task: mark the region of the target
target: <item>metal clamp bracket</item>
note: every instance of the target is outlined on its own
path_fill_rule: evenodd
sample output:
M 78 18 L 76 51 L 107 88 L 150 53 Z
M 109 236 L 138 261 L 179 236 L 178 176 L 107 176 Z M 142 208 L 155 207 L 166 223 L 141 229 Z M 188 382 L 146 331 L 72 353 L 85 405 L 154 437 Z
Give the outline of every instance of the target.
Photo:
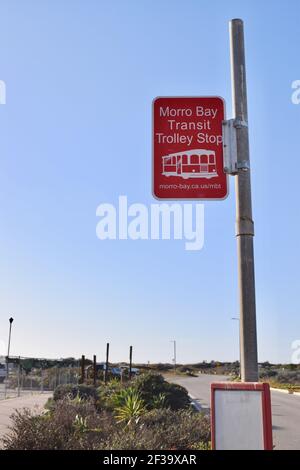
M 236 129 L 247 128 L 248 126 L 247 122 L 236 119 L 232 119 L 228 120 L 224 120 L 222 123 L 223 143 L 224 167 L 224 172 L 231 175 L 237 175 L 239 170 L 246 171 L 250 170 L 250 165 L 248 161 L 244 161 L 240 162 L 237 161 L 237 142 Z
M 237 169 L 240 169 L 246 171 L 250 170 L 250 165 L 249 161 L 241 161 L 243 162 L 238 162 L 236 165 Z
M 236 127 L 236 119 L 231 119 L 229 120 L 225 120 L 222 122 L 223 144 L 224 166 L 224 172 L 228 174 L 234 175 L 238 173 L 237 162 L 237 150 Z
M 248 123 L 246 121 L 237 119 L 234 119 L 233 122 L 234 127 L 237 128 L 248 128 Z

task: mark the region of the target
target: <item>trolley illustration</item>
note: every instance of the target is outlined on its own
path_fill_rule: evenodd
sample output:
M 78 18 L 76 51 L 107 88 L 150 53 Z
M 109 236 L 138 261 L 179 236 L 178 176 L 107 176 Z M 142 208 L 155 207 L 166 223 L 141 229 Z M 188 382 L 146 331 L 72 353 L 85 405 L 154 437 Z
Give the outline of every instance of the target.
M 184 179 L 195 178 L 203 178 L 210 179 L 218 176 L 216 165 L 216 156 L 214 151 L 202 149 L 194 149 L 173 153 L 162 157 L 162 167 L 163 165 L 162 175 L 169 177 L 170 176 L 178 176 Z

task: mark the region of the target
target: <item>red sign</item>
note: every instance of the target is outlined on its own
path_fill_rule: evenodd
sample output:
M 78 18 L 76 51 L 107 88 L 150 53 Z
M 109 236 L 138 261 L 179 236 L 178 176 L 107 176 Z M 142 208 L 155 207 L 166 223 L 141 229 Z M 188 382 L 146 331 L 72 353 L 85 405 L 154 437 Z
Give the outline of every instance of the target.
M 156 198 L 163 199 L 224 199 L 228 195 L 227 176 L 224 172 L 223 167 L 222 122 L 225 118 L 224 101 L 219 97 L 157 97 L 153 103 L 153 193 Z

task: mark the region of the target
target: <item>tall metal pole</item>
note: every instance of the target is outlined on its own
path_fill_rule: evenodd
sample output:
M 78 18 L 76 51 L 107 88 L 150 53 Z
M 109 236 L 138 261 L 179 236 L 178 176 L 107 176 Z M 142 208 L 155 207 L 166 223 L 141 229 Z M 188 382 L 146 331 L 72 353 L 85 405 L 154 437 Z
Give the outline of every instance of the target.
M 230 23 L 231 60 L 233 105 L 237 140 L 237 164 L 238 172 L 235 178 L 236 188 L 236 232 L 237 240 L 240 310 L 240 336 L 241 358 L 241 381 L 252 382 L 258 380 L 257 346 L 255 288 L 254 259 L 253 241 L 254 233 L 254 223 L 252 217 L 251 190 L 249 150 L 248 123 L 246 79 L 243 20 L 239 19 L 233 19 Z
M 176 340 L 172 340 L 171 342 L 173 342 L 174 352 L 173 350 L 174 356 L 173 360 L 174 362 L 174 374 L 176 374 Z

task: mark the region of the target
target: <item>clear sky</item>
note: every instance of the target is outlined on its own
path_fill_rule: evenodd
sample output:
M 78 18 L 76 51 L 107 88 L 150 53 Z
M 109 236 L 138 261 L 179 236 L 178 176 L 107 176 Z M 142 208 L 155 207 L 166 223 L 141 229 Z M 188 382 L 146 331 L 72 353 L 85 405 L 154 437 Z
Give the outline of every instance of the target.
M 172 361 L 172 339 L 177 339 L 178 362 L 192 362 L 215 359 L 232 360 L 238 358 L 238 324 L 230 318 L 238 315 L 234 188 L 232 176 L 230 196 L 224 201 L 205 203 L 205 241 L 203 251 L 185 252 L 182 241 L 100 241 L 96 236 L 96 208 L 101 202 L 117 203 L 118 195 L 127 195 L 129 202 L 154 203 L 151 191 L 151 102 L 155 96 L 218 95 L 226 98 L 227 118 L 232 117 L 228 25 L 229 19 L 239 17 L 245 21 L 254 221 L 256 229 L 255 239 L 259 360 L 291 361 L 291 342 L 300 338 L 299 291 L 299 172 L 299 139 L 300 107 L 291 103 L 291 82 L 300 78 L 299 59 L 299 23 L 300 5 L 298 1 L 168 0 L 1 0 L 0 5 L 0 79 L 5 81 L 7 89 L 6 105 L 0 105 L 0 259 L 0 341 L 7 343 L 8 317 L 14 317 L 11 355 L 55 357 L 97 354 L 103 361 L 106 341 L 111 342 L 111 360 L 126 360 L 132 343 L 135 361 Z

